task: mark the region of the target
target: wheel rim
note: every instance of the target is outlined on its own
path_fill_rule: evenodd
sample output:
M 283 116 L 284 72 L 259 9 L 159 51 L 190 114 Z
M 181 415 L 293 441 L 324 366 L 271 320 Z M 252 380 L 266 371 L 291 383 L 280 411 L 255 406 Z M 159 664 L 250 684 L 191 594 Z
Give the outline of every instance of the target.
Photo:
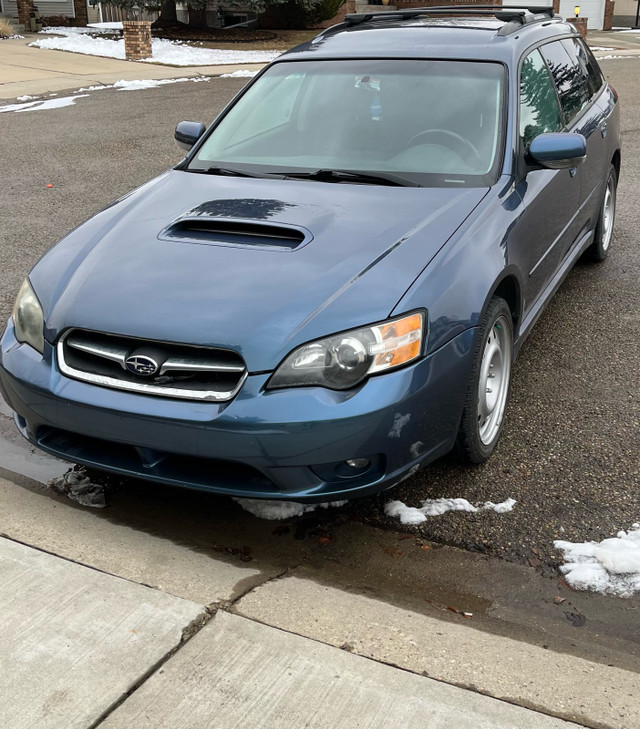
M 613 177 L 608 180 L 603 203 L 602 216 L 602 248 L 605 252 L 609 247 L 613 231 L 615 211 L 616 192 Z
M 501 426 L 506 405 L 511 369 L 512 352 L 511 325 L 505 316 L 500 316 L 493 324 L 486 340 L 481 364 L 478 388 L 478 431 L 480 439 L 484 445 L 490 445 L 497 436 Z

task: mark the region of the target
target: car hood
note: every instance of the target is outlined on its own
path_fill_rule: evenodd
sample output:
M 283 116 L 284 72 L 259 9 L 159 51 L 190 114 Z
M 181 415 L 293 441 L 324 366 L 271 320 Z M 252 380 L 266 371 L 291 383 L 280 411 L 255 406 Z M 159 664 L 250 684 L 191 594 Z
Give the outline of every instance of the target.
M 270 371 L 295 345 L 353 327 L 384 320 L 420 272 L 487 193 L 487 188 L 413 188 L 287 180 L 224 178 L 174 170 L 164 174 L 109 207 L 76 229 L 51 250 L 32 271 L 31 279 L 45 311 L 45 335 L 51 343 L 69 326 L 143 338 L 229 348 L 241 352 L 251 372 Z M 295 251 L 258 245 L 195 243 L 164 235 L 163 230 L 183 219 L 232 219 L 287 226 L 304 231 L 305 240 Z

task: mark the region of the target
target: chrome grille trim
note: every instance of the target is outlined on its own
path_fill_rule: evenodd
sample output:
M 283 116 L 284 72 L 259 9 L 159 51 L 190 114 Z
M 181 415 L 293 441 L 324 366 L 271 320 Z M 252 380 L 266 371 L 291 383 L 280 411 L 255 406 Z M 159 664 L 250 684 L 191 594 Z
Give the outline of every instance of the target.
M 230 400 L 239 392 L 248 375 L 246 368 L 240 365 L 231 365 L 216 361 L 212 358 L 204 358 L 200 362 L 180 357 L 170 357 L 162 366 L 160 374 L 173 371 L 236 373 L 240 374 L 239 380 L 233 389 L 225 391 L 211 390 L 193 390 L 153 384 L 144 381 L 133 382 L 80 370 L 70 365 L 65 359 L 64 348 L 65 344 L 86 353 L 118 363 L 126 372 L 125 361 L 130 351 L 117 346 L 98 344 L 83 341 L 77 330 L 70 330 L 61 336 L 56 346 L 56 353 L 59 369 L 65 375 L 71 378 L 108 388 L 133 392 L 140 394 L 187 400 L 221 402 Z M 147 340 L 137 340 L 138 343 L 153 344 Z

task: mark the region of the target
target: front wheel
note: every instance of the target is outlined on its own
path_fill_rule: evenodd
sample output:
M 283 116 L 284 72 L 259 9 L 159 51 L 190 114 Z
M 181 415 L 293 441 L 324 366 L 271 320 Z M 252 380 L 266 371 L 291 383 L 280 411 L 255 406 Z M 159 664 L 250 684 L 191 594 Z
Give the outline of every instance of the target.
M 455 451 L 459 459 L 467 463 L 477 464 L 486 461 L 495 449 L 502 430 L 510 385 L 513 354 L 513 326 L 510 308 L 502 298 L 493 296 L 480 322 L 478 334 L 474 348 L 474 356 L 462 418 L 455 445 Z
M 607 179 L 604 196 L 595 230 L 594 241 L 585 252 L 585 257 L 590 260 L 598 262 L 602 261 L 606 258 L 608 254 L 614 227 L 616 204 L 617 182 L 617 176 L 615 167 L 611 164 Z

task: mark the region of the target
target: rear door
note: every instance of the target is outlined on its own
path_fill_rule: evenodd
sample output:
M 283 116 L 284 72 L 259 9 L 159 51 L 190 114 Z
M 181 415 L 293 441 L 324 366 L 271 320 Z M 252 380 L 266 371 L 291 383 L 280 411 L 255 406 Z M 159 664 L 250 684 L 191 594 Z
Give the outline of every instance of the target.
M 570 38 L 560 42 L 572 61 L 573 77 L 571 91 L 564 97 L 566 101 L 565 115 L 570 131 L 581 133 L 587 139 L 587 156 L 581 168 L 581 189 L 580 204 L 587 219 L 591 218 L 591 228 L 595 223 L 594 217 L 599 209 L 603 190 L 602 185 L 606 177 L 608 169 L 605 111 L 596 101 L 602 89 L 603 79 L 599 73 L 594 73 L 597 69 L 581 40 Z M 543 56 L 546 49 L 555 45 L 543 46 Z

